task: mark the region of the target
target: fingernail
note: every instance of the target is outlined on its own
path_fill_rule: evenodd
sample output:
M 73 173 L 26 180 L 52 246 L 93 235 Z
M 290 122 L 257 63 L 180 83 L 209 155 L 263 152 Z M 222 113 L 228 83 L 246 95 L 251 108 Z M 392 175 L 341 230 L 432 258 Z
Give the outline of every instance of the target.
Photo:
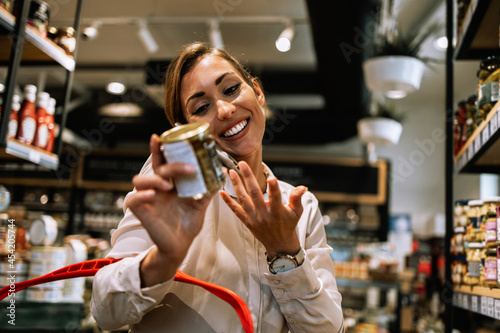
M 190 165 L 191 164 L 186 164 L 184 168 L 185 168 L 185 171 L 191 173 L 195 171 L 195 170 L 194 166 Z

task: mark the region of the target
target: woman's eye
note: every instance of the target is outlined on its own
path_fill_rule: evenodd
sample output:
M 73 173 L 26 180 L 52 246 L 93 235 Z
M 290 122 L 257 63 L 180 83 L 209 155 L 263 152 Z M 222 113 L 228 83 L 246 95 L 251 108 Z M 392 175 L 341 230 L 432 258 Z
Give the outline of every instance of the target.
M 201 106 L 194 110 L 193 115 L 200 115 L 204 113 L 208 108 L 208 104 L 205 104 Z
M 228 96 L 235 94 L 239 89 L 241 85 L 241 83 L 238 83 L 234 85 L 225 90 L 224 93 L 226 95 L 230 95 Z

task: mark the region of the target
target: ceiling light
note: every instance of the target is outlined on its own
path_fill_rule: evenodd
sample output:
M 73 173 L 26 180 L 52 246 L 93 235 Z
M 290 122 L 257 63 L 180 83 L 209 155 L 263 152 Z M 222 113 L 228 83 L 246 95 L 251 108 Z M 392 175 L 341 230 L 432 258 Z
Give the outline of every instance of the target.
M 138 35 L 141 41 L 146 49 L 149 53 L 155 53 L 157 52 L 159 47 L 153 36 L 150 31 L 145 21 L 141 20 L 140 22 L 139 20 L 139 30 Z
M 98 111 L 99 115 L 103 116 L 116 117 L 140 117 L 143 113 L 143 109 L 139 106 L 135 104 L 131 103 L 112 103 L 102 106 Z
M 209 36 L 212 47 L 219 49 L 224 50 L 224 45 L 221 32 L 220 29 L 219 21 L 214 19 L 212 19 L 208 21 L 208 25 L 210 30 L 209 32 Z
M 388 98 L 395 99 L 401 99 L 407 96 L 407 92 L 406 92 L 403 90 L 390 90 L 385 93 L 385 94 Z
M 126 87 L 124 83 L 117 81 L 111 81 L 113 82 L 109 82 L 106 87 L 106 91 L 111 94 L 117 95 L 121 95 L 125 93 L 126 91 Z
M 281 33 L 276 41 L 276 48 L 281 52 L 286 52 L 290 50 L 291 48 L 291 43 L 294 36 L 294 28 L 292 23 L 288 22 L 285 28 Z
M 448 41 L 446 36 L 442 36 L 438 38 L 434 41 L 434 47 L 439 50 L 446 50 L 448 45 Z
M 87 27 L 83 29 L 83 36 L 82 34 L 83 39 L 88 40 L 93 40 L 97 37 L 99 33 L 97 25 L 93 24 L 92 25 Z
M 0 83 L 0 92 L 4 92 L 5 88 L 5 85 L 2 83 Z

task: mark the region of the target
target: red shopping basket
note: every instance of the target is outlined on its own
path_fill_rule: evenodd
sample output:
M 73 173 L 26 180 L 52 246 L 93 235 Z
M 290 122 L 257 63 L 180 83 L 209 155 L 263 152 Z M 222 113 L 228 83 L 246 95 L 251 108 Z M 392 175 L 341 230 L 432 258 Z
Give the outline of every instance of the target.
M 11 288 L 11 284 L 0 289 L 0 301 L 9 295 L 9 291 L 17 292 L 31 286 L 47 283 L 54 281 L 78 277 L 93 276 L 103 267 L 121 260 L 122 259 L 115 259 L 108 258 L 102 259 L 90 260 L 70 265 L 36 278 L 16 283 L 15 288 Z M 234 292 L 226 288 L 200 280 L 178 270 L 176 273 L 174 280 L 180 282 L 187 283 L 200 286 L 228 303 L 234 308 L 238 315 L 242 324 L 243 328 L 246 333 L 253 333 L 253 323 L 250 311 L 241 297 Z

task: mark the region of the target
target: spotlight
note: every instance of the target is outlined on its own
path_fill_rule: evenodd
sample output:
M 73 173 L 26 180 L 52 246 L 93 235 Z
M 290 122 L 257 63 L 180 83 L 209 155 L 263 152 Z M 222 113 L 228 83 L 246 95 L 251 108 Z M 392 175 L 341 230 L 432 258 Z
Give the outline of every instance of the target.
M 212 47 L 222 50 L 224 50 L 224 45 L 221 32 L 220 29 L 219 21 L 215 20 L 216 19 L 212 19 L 208 21 L 208 25 L 210 30 L 209 33 L 210 40 Z
M 286 52 L 290 50 L 291 48 L 291 43 L 294 36 L 294 28 L 292 23 L 288 22 L 285 28 L 281 33 L 276 41 L 276 48 L 281 52 Z
M 100 23 L 94 22 L 89 26 L 83 29 L 83 31 L 82 36 L 84 40 L 93 40 L 98 37 L 99 32 L 98 29 L 100 27 Z
M 155 53 L 157 52 L 159 47 L 149 29 L 145 21 L 141 20 L 140 22 L 139 20 L 139 30 L 138 35 L 141 41 L 146 49 L 149 53 Z
M 126 86 L 122 82 L 116 81 L 111 81 L 113 82 L 109 82 L 106 87 L 106 91 L 111 94 L 117 95 L 121 95 L 125 93 L 126 91 Z
M 438 38 L 434 41 L 434 47 L 439 50 L 442 51 L 442 50 L 446 50 L 448 46 L 448 41 L 446 36 L 442 36 Z

